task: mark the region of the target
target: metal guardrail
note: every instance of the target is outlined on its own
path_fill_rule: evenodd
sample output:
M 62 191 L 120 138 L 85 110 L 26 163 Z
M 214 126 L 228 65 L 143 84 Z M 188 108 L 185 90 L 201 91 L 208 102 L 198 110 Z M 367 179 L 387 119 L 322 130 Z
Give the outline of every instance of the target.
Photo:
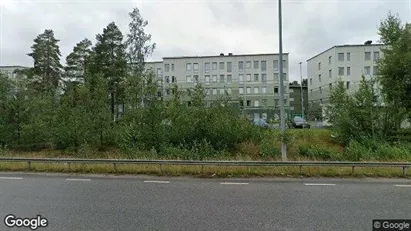
M 270 167 L 274 166 L 279 167 L 284 167 L 291 166 L 300 168 L 300 173 L 302 173 L 302 167 L 351 167 L 353 174 L 356 167 L 398 167 L 402 168 L 403 174 L 405 177 L 407 168 L 411 167 L 411 162 L 353 162 L 323 161 L 214 161 L 180 160 L 147 160 L 125 159 L 88 159 L 66 158 L 0 158 L 0 162 L 20 162 L 27 163 L 30 170 L 31 168 L 31 163 L 48 163 L 67 164 L 70 170 L 70 164 L 112 164 L 115 170 L 117 170 L 117 164 L 131 164 L 140 165 L 144 164 L 155 165 L 160 165 L 160 171 L 162 171 L 162 165 L 195 165 L 204 167 L 205 166 L 231 166 L 258 167 L 256 166 L 265 167 Z

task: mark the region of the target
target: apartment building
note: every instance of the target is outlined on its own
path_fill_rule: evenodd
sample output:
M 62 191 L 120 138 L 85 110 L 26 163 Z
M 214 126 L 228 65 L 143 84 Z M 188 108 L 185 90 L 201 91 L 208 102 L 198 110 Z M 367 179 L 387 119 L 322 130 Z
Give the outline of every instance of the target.
M 206 101 L 209 103 L 216 100 L 222 96 L 227 95 L 242 108 L 245 110 L 249 118 L 271 118 L 276 116 L 275 112 L 271 113 L 270 110 L 274 112 L 279 105 L 279 58 L 278 54 L 255 54 L 235 55 L 231 53 L 226 55 L 222 54 L 214 56 L 194 56 L 172 57 L 164 57 L 161 62 L 148 62 L 145 68 L 150 69 L 156 73 L 158 79 L 159 93 L 166 100 L 172 98 L 172 92 L 171 88 L 174 83 L 183 91 L 195 87 L 196 84 L 203 84 L 206 91 Z M 283 55 L 283 71 L 285 91 L 285 102 L 286 108 L 289 108 L 289 97 L 288 82 L 289 78 L 288 57 L 288 53 Z M 190 99 L 186 96 L 184 99 L 190 105 Z
M 299 116 L 303 114 L 303 108 L 304 110 L 304 115 L 308 114 L 307 113 L 308 105 L 308 95 L 307 86 L 305 85 L 301 86 L 297 81 L 295 81 L 289 84 L 289 92 L 290 100 L 289 98 L 290 104 L 290 114 L 292 115 Z M 302 101 L 303 98 L 303 103 Z
M 0 66 L 0 72 L 7 75 L 10 78 L 12 78 L 16 76 L 15 71 L 17 70 L 21 70 L 26 69 L 29 67 L 19 66 Z
M 370 41 L 368 41 L 363 44 L 357 45 L 340 45 L 334 46 L 307 60 L 308 91 L 309 105 L 310 109 L 317 108 L 318 113 L 322 113 L 322 107 L 329 102 L 330 91 L 339 79 L 343 81 L 345 86 L 350 94 L 354 93 L 358 88 L 363 74 L 366 79 L 370 79 L 378 75 L 378 68 L 375 61 L 383 56 L 381 49 L 384 45 L 380 44 L 374 44 Z M 376 84 L 375 89 L 379 96 L 380 88 Z

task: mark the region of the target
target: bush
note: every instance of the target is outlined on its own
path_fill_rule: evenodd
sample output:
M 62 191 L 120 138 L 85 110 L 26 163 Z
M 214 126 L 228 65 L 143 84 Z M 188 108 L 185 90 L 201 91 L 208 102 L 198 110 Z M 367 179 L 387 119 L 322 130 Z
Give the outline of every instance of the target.
M 324 160 L 333 160 L 333 161 L 337 160 L 341 160 L 341 155 L 337 151 L 330 149 L 314 145 L 302 145 L 300 146 L 299 147 L 299 155 L 312 158 L 314 159 L 318 158 Z
M 263 139 L 259 146 L 259 156 L 263 157 L 264 158 L 274 158 L 282 155 L 279 149 L 274 146 L 273 141 L 275 140 L 266 138 L 264 139 Z

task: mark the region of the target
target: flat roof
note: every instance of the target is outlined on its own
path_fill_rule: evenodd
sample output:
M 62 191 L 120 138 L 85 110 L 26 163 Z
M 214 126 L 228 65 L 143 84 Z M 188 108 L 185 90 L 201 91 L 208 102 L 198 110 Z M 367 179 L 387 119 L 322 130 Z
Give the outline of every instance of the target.
M 162 63 L 164 61 L 147 61 L 144 63 Z
M 0 66 L 0 68 L 30 68 L 28 67 L 16 65 L 7 65 L 5 66 Z
M 277 53 L 266 53 L 264 54 L 231 54 L 233 55 L 224 54 L 224 56 L 217 55 L 201 56 L 185 56 L 167 57 L 163 57 L 163 59 L 180 59 L 197 58 L 207 58 L 224 57 L 231 57 L 248 56 L 259 56 L 276 55 L 280 55 Z M 283 53 L 283 55 L 287 55 L 290 53 Z
M 312 59 L 332 49 L 342 47 L 355 47 L 372 46 L 382 46 L 385 44 L 367 44 L 369 45 L 361 44 L 347 44 L 345 45 L 336 45 L 316 55 L 306 60 L 307 62 Z

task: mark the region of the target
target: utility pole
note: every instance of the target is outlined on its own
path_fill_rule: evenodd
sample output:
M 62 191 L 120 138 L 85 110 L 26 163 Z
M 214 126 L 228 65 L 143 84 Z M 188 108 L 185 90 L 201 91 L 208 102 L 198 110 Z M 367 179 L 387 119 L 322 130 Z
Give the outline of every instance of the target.
M 298 63 L 300 64 L 300 79 L 301 91 L 300 89 L 301 94 L 301 98 L 302 112 L 302 117 L 304 120 L 304 102 L 303 87 L 302 69 L 302 62 Z M 304 126 L 303 127 L 304 129 Z
M 278 0 L 279 26 L 279 66 L 280 84 L 279 88 L 280 92 L 280 122 L 282 137 L 281 146 L 282 160 L 285 161 L 287 160 L 287 152 L 286 145 L 283 139 L 285 138 L 286 132 L 285 119 L 284 96 L 284 90 L 283 69 L 283 60 L 282 55 L 283 57 L 282 44 L 282 17 L 281 0 Z

